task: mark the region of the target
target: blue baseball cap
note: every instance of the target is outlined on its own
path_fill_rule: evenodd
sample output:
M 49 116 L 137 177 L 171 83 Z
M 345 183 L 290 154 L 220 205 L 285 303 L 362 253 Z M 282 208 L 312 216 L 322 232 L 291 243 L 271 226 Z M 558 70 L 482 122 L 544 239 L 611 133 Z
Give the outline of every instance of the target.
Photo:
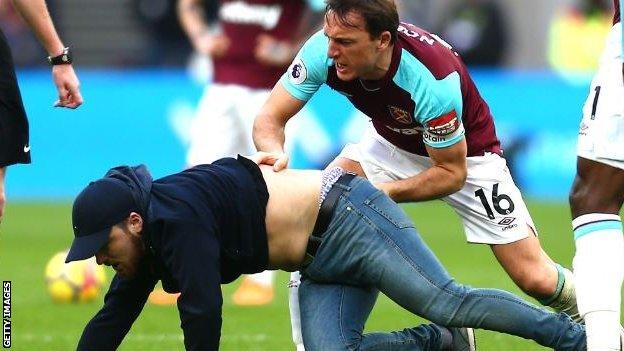
M 83 260 L 94 256 L 103 247 L 107 244 L 111 228 L 128 217 L 131 212 L 138 212 L 130 187 L 120 179 L 106 177 L 90 183 L 77 197 L 73 203 L 72 216 L 73 231 L 75 236 L 65 262 Z

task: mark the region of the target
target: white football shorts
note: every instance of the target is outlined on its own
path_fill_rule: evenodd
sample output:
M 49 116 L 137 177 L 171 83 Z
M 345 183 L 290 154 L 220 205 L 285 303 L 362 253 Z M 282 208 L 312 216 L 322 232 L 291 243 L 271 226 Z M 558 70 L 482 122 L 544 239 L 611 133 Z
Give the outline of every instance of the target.
M 238 154 L 247 155 L 253 154 L 256 150 L 252 138 L 252 132 L 254 120 L 258 112 L 268 98 L 270 91 L 265 89 L 254 89 L 237 85 L 212 84 L 206 88 L 200 101 L 194 118 L 191 123 L 190 140 L 190 145 L 187 155 L 187 165 L 191 166 L 199 164 L 210 163 L 222 157 L 233 157 Z
M 515 242 L 532 235 L 526 226 L 529 225 L 537 235 L 535 227 L 519 190 L 516 186 L 507 167 L 505 159 L 496 154 L 488 153 L 483 156 L 467 158 L 468 171 L 466 183 L 461 190 L 441 199 L 452 206 L 463 222 L 467 241 L 471 243 L 494 244 L 505 244 Z M 371 125 L 358 144 L 347 144 L 338 157 L 343 157 L 360 163 L 367 177 L 373 184 L 408 178 L 430 168 L 432 164 L 430 158 L 407 152 L 395 146 L 376 133 Z
M 621 23 L 617 23 L 612 29 L 607 37 L 605 48 L 600 60 L 599 68 L 592 81 L 589 95 L 583 107 L 583 116 L 579 130 L 577 150 L 578 156 L 606 164 L 617 168 L 624 169 L 624 89 L 622 67 L 621 32 L 622 28 Z

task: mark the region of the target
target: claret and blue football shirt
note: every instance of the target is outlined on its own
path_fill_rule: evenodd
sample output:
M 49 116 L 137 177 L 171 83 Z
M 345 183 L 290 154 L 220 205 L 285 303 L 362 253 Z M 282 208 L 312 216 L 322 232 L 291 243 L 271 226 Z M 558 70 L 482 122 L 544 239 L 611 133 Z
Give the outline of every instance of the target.
M 392 60 L 386 76 L 373 84 L 359 80 L 343 81 L 338 78 L 333 60 L 327 56 L 329 41 L 322 31 L 317 32 L 306 42 L 289 68 L 279 81 L 293 97 L 303 101 L 309 100 L 323 83 L 347 97 L 355 107 L 370 117 L 377 132 L 387 140 L 404 150 L 421 155 L 427 156 L 425 145 L 436 148 L 444 148 L 455 144 L 465 137 L 468 145 L 468 156 L 480 156 L 486 152 L 501 153 L 500 143 L 496 136 L 494 125 L 489 108 L 480 95 L 466 68 L 456 52 L 442 39 L 411 24 L 403 23 L 398 27 L 398 38 L 393 48 Z

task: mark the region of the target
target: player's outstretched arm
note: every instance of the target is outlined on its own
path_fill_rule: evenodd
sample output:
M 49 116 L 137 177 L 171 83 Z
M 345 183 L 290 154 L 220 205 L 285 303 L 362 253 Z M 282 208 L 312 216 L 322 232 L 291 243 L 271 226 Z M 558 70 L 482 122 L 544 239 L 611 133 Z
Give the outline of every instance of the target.
M 28 25 L 35 34 L 41 44 L 48 53 L 50 57 L 58 56 L 64 53 L 65 48 L 56 31 L 44 0 L 13 0 L 14 6 L 24 19 Z M 63 107 L 76 108 L 84 102 L 80 92 L 79 83 L 78 79 L 71 64 L 55 65 L 52 70 L 53 80 L 58 90 L 58 101 L 53 105 Z
M 284 154 L 285 128 L 287 121 L 291 118 L 304 106 L 305 102 L 295 98 L 278 82 L 273 89 L 268 99 L 258 114 L 254 122 L 253 131 L 253 138 L 256 148 L 260 151 L 264 151 L 283 155 L 274 162 L 273 166 L 275 171 L 279 171 L 287 167 L 288 163 L 288 155 Z

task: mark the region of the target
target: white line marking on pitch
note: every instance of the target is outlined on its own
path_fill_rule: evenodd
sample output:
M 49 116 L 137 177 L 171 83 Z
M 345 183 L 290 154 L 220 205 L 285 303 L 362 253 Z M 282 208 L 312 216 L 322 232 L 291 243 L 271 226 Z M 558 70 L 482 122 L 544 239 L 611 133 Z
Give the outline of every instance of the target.
M 65 334 L 53 334 L 15 333 L 12 338 L 27 341 L 35 341 L 48 343 L 54 340 L 74 340 L 74 338 L 77 342 L 79 337 Z M 123 340 L 140 341 L 148 341 L 152 342 L 163 341 L 183 341 L 183 334 L 179 333 L 171 334 L 132 333 L 126 336 Z M 260 342 L 268 340 L 268 334 L 239 334 L 237 335 L 222 335 L 220 340 L 225 342 L 244 341 Z

